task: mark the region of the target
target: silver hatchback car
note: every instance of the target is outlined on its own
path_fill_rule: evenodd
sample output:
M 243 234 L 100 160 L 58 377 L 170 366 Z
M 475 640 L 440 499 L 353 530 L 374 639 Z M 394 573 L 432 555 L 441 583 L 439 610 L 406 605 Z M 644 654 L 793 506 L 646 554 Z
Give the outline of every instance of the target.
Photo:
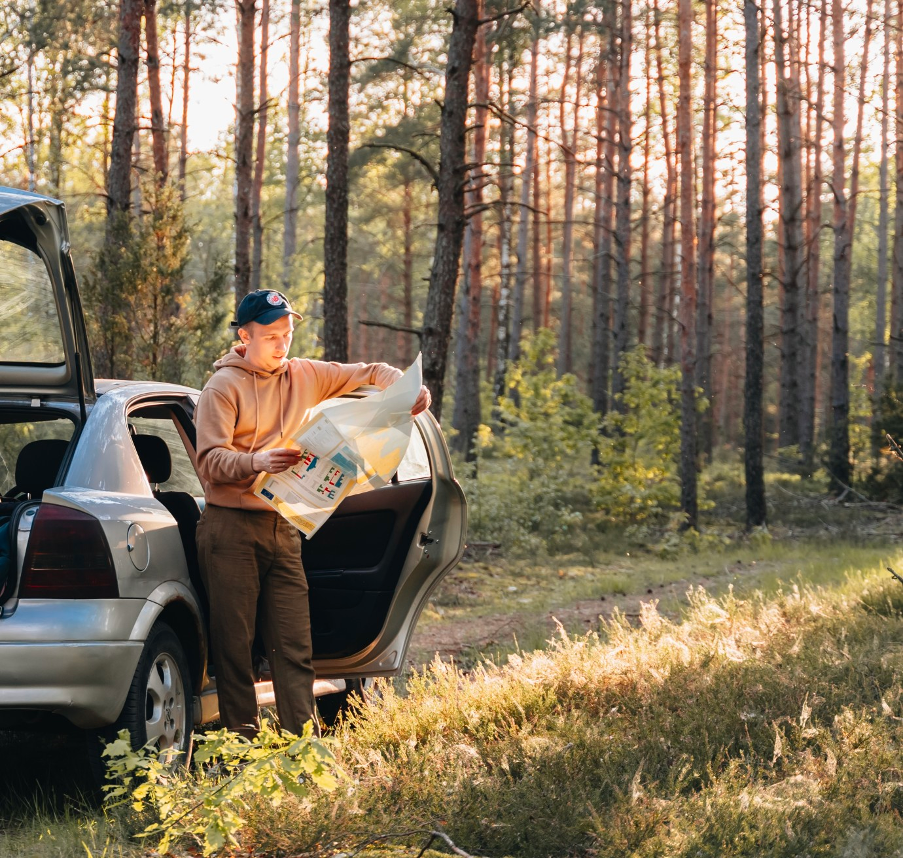
M 153 740 L 159 748 L 187 749 L 193 726 L 217 719 L 216 667 L 208 662 L 206 601 L 198 572 L 193 530 L 205 501 L 195 469 L 195 432 L 192 416 L 200 391 L 167 383 L 93 380 L 86 331 L 72 260 L 64 206 L 58 200 L 0 187 L 0 652 L 0 729 L 16 729 L 59 715 L 81 729 L 108 735 L 125 727 L 137 746 Z M 333 701 L 366 678 L 395 675 L 401 671 L 414 626 L 433 589 L 462 556 L 466 525 L 466 508 L 439 425 L 428 412 L 418 415 L 409 452 L 390 486 L 348 497 L 315 538 L 302 546 L 309 587 L 318 696 Z M 273 704 L 273 689 L 264 672 L 257 688 L 260 705 Z

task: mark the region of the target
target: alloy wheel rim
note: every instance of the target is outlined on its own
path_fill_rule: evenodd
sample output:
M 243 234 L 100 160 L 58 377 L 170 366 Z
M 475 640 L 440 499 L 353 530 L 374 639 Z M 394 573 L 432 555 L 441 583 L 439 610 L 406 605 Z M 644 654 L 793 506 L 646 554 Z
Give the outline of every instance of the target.
M 153 743 L 158 751 L 170 757 L 175 757 L 174 752 L 184 750 L 185 742 L 185 693 L 180 670 L 174 657 L 168 653 L 160 653 L 151 666 L 148 678 L 145 705 L 146 731 L 147 741 Z

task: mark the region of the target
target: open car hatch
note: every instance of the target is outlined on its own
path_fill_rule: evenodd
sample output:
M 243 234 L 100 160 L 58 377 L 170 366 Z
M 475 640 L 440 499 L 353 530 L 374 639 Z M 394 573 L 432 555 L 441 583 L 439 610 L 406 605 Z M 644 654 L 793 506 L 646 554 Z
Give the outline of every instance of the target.
M 87 335 L 72 262 L 65 208 L 62 202 L 8 188 L 0 188 L 0 399 L 65 400 L 83 403 L 94 399 L 93 378 L 88 350 Z

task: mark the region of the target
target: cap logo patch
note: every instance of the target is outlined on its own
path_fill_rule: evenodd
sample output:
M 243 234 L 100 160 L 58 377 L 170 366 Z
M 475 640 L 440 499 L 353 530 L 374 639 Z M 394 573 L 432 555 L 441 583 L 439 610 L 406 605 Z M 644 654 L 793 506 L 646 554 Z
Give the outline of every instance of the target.
M 283 299 L 279 294 L 275 292 L 268 293 L 267 299 L 268 303 L 275 306 L 279 305 L 283 303 Z

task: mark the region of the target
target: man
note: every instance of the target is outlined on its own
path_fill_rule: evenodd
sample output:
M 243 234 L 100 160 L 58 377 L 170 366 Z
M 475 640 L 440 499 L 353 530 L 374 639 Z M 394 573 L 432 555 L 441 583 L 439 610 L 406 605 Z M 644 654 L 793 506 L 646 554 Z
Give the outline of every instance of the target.
M 259 472 L 279 473 L 299 462 L 300 452 L 285 445 L 316 404 L 370 383 L 386 389 L 402 372 L 384 363 L 348 364 L 288 358 L 295 318 L 301 319 L 281 292 L 260 289 L 247 295 L 239 306 L 236 323 L 241 343 L 214 364 L 216 370 L 203 389 L 196 412 L 198 470 L 204 486 L 206 505 L 197 528 L 199 564 L 210 602 L 210 634 L 222 724 L 252 738 L 259 727 L 252 648 L 258 621 L 267 651 L 281 726 L 297 734 L 310 719 L 316 728 L 308 588 L 301 560 L 301 537 L 298 530 L 250 491 Z M 423 386 L 411 414 L 418 414 L 430 405 L 430 394 Z

